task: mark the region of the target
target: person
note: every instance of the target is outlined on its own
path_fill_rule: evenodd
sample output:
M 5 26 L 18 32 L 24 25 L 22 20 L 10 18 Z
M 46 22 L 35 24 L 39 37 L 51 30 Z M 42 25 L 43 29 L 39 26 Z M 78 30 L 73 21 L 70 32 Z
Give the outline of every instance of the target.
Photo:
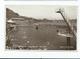
M 38 30 L 38 26 L 36 26 L 36 30 Z
M 59 31 L 60 30 L 57 30 L 57 34 Z

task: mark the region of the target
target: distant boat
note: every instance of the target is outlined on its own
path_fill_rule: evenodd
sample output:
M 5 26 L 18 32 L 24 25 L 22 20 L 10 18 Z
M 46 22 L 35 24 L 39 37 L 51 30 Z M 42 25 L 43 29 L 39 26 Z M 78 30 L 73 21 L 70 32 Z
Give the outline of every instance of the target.
M 58 32 L 59 37 L 60 36 L 67 37 L 73 37 L 73 35 L 68 33 L 63 34 L 63 33 Z
M 10 20 L 6 21 L 9 23 L 16 23 L 14 21 Z

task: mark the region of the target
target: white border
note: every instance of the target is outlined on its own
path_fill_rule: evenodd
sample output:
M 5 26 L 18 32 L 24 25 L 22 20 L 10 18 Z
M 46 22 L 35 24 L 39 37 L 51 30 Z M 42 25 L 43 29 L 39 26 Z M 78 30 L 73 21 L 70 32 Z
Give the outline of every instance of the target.
M 1 0 L 0 3 L 0 57 L 3 58 L 11 58 L 9 57 L 14 58 L 26 58 L 24 57 L 29 58 L 74 58 L 72 57 L 76 58 L 80 57 L 80 53 L 79 55 L 80 51 L 80 19 L 79 21 L 80 17 L 79 18 L 80 14 L 80 4 L 79 6 L 80 1 L 5 1 Z M 5 44 L 4 44 L 6 39 L 5 38 L 5 33 L 6 35 L 5 30 L 6 29 L 5 26 L 6 28 L 5 23 L 6 25 L 5 20 L 6 22 L 5 17 L 5 5 L 71 5 L 69 6 L 74 5 L 75 5 L 79 7 L 78 10 L 78 14 L 77 27 L 78 25 L 77 30 L 77 50 L 73 51 L 74 50 L 70 51 L 63 51 L 59 50 L 47 51 L 27 51 L 29 50 L 25 51 L 21 50 L 22 51 L 16 50 L 11 50 L 13 51 L 7 50 L 5 50 Z

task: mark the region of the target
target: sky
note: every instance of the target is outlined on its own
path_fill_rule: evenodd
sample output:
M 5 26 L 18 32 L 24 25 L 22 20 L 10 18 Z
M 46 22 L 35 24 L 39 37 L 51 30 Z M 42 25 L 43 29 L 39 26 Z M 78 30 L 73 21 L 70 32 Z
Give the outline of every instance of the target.
M 57 19 L 55 20 L 62 19 L 63 19 L 61 15 L 55 12 L 57 11 L 57 10 L 61 8 L 65 14 L 65 15 L 67 18 L 68 19 L 76 19 L 77 17 L 77 6 L 64 6 L 66 5 L 62 6 L 60 6 L 56 5 L 58 6 L 54 5 L 6 5 L 6 8 L 8 8 L 12 10 L 22 16 L 31 17 L 38 19 L 42 19 L 46 18 L 52 20 Z

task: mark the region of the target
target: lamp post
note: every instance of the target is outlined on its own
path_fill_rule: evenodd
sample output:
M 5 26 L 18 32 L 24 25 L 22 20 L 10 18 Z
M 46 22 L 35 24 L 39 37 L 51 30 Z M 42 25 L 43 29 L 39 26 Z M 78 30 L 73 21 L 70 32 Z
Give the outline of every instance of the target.
M 62 14 L 60 15 L 62 16 L 64 20 L 67 25 L 69 32 L 68 32 L 70 35 L 70 30 L 75 38 L 76 38 L 76 33 L 73 28 L 72 26 L 71 28 L 71 25 L 69 21 L 68 21 L 64 15 L 62 10 L 60 8 L 56 13 Z M 67 39 L 67 44 L 68 48 L 69 48 L 71 44 L 70 39 L 70 37 L 66 37 Z

